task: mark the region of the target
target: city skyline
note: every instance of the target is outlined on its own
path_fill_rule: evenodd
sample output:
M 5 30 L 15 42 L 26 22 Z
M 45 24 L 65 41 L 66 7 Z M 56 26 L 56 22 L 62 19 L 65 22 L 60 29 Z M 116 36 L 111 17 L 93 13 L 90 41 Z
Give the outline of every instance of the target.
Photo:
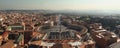
M 0 0 L 0 10 L 5 10 L 14 9 L 12 10 L 16 9 L 31 10 L 37 10 L 41 9 L 48 10 L 120 10 L 120 5 L 119 7 L 120 3 L 119 4 L 120 0 L 9 0 L 11 1 L 5 0 Z

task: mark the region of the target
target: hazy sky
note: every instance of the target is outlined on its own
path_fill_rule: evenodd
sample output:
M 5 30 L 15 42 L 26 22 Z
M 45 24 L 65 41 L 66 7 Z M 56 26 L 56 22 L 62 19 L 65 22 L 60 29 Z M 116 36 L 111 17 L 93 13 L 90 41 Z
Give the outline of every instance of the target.
M 5 9 L 44 9 L 59 10 L 67 10 L 65 9 L 70 10 L 68 9 L 77 10 L 120 10 L 120 0 L 0 0 L 0 10 Z

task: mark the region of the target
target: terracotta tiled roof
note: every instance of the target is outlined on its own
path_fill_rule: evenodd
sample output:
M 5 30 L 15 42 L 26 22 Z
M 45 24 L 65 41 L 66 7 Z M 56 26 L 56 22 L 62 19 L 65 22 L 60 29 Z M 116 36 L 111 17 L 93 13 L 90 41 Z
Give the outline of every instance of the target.
M 54 45 L 50 48 L 73 48 L 68 44 L 62 44 L 57 43 L 57 44 Z
M 7 36 L 8 34 L 7 30 L 6 33 L 5 31 L 2 35 L 3 38 Z
M 1 46 L 0 47 L 1 48 L 13 48 L 14 46 L 14 44 L 12 40 L 9 40 L 9 41 Z

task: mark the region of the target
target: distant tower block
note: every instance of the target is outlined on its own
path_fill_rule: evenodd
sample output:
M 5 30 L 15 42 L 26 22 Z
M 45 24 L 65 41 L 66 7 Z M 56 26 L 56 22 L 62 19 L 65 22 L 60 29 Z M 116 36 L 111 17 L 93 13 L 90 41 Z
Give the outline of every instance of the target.
M 60 28 L 59 32 L 61 32 L 61 25 L 62 19 L 62 15 L 60 15 L 62 14 L 58 15 L 58 25 Z
M 54 26 L 54 21 L 51 21 L 51 26 Z
M 3 18 L 0 18 L 0 25 L 4 24 L 3 23 Z
M 62 17 L 62 15 L 59 15 L 58 24 L 61 25 Z

